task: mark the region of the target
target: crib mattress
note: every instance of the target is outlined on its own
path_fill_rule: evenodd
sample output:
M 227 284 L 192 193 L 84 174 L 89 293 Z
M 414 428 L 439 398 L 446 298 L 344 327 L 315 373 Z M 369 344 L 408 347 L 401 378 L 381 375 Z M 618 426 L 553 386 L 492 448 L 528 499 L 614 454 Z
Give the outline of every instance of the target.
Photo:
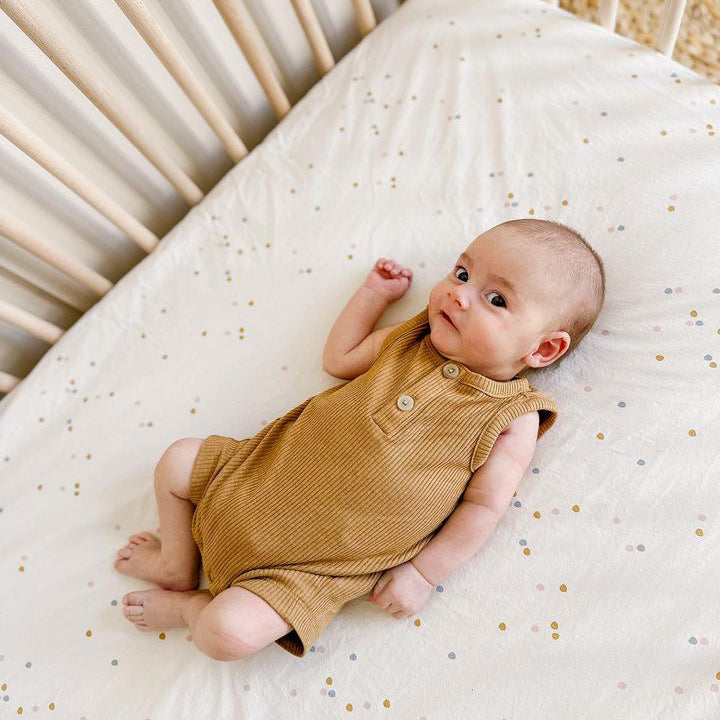
M 67 718 L 328 717 L 355 711 L 370 717 L 608 718 L 712 717 L 718 710 L 717 588 L 720 575 L 718 482 L 720 302 L 718 263 L 718 86 L 654 51 L 538 0 L 408 0 L 318 82 L 266 139 L 53 346 L 23 382 L 0 402 L 0 506 L 2 602 L 0 617 L 0 706 L 5 713 Z M 473 238 L 501 221 L 521 217 L 552 218 L 580 230 L 605 261 L 607 301 L 595 328 L 561 367 L 530 380 L 560 408 L 556 428 L 543 439 L 508 511 L 487 544 L 437 588 L 416 616 L 399 621 L 363 597 L 347 603 L 303 659 L 294 657 L 274 643 L 248 659 L 223 664 L 200 653 L 185 630 L 140 633 L 121 615 L 121 595 L 154 586 L 114 571 L 115 552 L 136 532 L 158 527 L 152 472 L 162 452 L 177 438 L 219 435 L 245 439 L 311 395 L 340 382 L 322 371 L 322 349 L 336 316 L 379 256 L 391 257 L 413 268 L 414 284 L 377 326 L 406 320 L 423 307 L 432 288 Z

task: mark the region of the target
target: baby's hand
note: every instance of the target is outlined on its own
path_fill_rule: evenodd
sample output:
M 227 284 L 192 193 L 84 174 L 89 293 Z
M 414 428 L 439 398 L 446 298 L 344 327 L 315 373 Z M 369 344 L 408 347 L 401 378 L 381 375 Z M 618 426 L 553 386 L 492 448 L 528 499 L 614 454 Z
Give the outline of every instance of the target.
M 412 271 L 408 268 L 404 268 L 392 260 L 380 257 L 364 282 L 364 286 L 369 288 L 388 300 L 392 302 L 403 296 L 412 282 Z
M 413 615 L 425 602 L 434 586 L 424 578 L 410 561 L 389 569 L 384 572 L 370 593 L 369 600 L 377 603 L 379 607 L 385 609 L 399 619 Z

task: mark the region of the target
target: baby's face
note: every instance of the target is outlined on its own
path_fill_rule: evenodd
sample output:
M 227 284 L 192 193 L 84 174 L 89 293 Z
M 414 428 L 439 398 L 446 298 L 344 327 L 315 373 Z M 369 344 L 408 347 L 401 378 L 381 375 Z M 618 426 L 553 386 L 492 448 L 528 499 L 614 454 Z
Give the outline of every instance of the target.
M 477 237 L 457 259 L 446 276 L 430 291 L 428 315 L 431 332 L 431 342 L 440 353 L 463 364 L 471 370 L 499 381 L 510 379 L 526 366 L 543 366 L 542 358 L 551 349 L 542 342 L 554 333 L 543 331 L 550 317 L 549 310 L 557 299 L 554 278 L 548 276 L 538 252 L 508 229 L 495 227 Z M 538 352 L 536 363 L 529 355 Z

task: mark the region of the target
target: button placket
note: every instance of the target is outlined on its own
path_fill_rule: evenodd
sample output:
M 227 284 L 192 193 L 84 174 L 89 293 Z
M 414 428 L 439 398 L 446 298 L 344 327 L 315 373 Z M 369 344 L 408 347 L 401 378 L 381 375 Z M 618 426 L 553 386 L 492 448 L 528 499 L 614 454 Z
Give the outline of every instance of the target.
M 386 434 L 390 435 L 413 422 L 418 415 L 423 413 L 427 406 L 447 391 L 447 381 L 455 379 L 461 375 L 461 369 L 457 364 L 447 363 L 443 366 L 437 366 L 418 379 L 410 385 L 405 387 L 403 392 L 395 397 L 393 401 L 387 402 L 376 412 L 372 415 L 372 419 Z

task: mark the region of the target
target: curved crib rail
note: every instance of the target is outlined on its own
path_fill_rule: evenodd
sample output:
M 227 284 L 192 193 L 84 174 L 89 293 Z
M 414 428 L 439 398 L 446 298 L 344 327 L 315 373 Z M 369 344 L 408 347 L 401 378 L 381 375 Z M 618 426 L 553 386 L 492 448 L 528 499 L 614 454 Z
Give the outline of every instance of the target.
M 150 162 L 159 170 L 189 205 L 196 205 L 204 196 L 194 182 L 172 159 L 147 139 L 144 132 L 86 69 L 81 61 L 61 38 L 39 18 L 31 0 L 0 0 L 0 7 L 34 43 Z M 145 252 L 150 253 L 160 241 L 156 236 L 8 111 L 0 106 L 0 133 L 11 142 L 119 228 Z M 237 164 L 248 154 L 246 146 L 210 97 L 176 48 L 141 0 L 114 0 L 148 46 L 165 67 L 218 137 L 230 158 Z M 212 0 L 216 8 L 254 73 L 279 121 L 288 113 L 291 106 L 276 76 L 251 31 L 247 11 L 239 0 Z M 4 209 L 0 207 L 0 234 L 76 280 L 100 297 L 113 288 L 113 283 L 66 253 L 46 243 L 35 232 Z M 290 0 L 310 47 L 316 66 L 322 77 L 336 62 L 310 0 Z M 52 345 L 63 335 L 63 329 L 0 299 L 0 320 L 19 328 Z M 687 0 L 665 0 L 661 25 L 654 49 L 668 56 L 672 56 Z M 352 0 L 355 21 L 363 38 L 376 27 L 376 19 L 369 0 Z M 614 32 L 619 0 L 599 0 L 599 23 Z M 21 382 L 20 378 L 0 370 L 0 392 L 8 393 Z M 551 5 L 558 6 L 560 0 L 547 0 Z

